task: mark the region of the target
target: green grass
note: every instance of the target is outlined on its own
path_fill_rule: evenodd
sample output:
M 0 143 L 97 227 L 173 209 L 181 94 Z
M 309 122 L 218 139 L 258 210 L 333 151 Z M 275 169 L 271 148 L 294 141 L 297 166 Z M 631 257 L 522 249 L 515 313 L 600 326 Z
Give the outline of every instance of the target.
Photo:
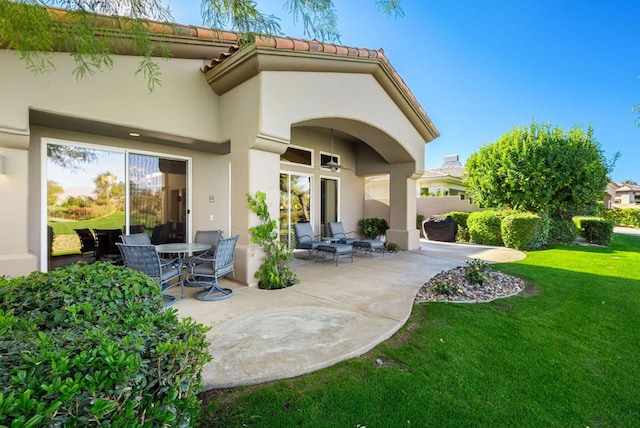
M 103 217 L 89 220 L 73 221 L 57 221 L 49 220 L 47 224 L 52 227 L 56 235 L 62 235 L 75 234 L 74 229 L 86 228 L 95 229 L 122 229 L 125 224 L 125 213 L 120 211 L 119 212 L 115 212 Z
M 495 266 L 501 271 L 523 277 L 527 282 L 527 289 L 521 295 L 484 304 L 429 303 L 415 306 L 409 321 L 396 335 L 364 356 L 306 376 L 257 386 L 214 391 L 201 395 L 204 400 L 202 426 L 249 427 L 407 427 L 411 426 L 456 427 L 484 426 L 495 427 L 631 427 L 640 425 L 640 375 L 638 355 L 640 344 L 640 238 L 616 235 L 610 248 L 564 246 L 528 253 L 527 260 Z M 382 366 L 376 364 L 376 358 L 385 362 Z

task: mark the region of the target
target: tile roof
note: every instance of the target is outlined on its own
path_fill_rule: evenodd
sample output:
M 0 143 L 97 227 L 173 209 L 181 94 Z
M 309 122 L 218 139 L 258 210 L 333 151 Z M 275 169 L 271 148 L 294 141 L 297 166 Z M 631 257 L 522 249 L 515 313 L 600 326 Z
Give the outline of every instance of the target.
M 440 135 L 425 111 L 405 82 L 386 57 L 382 48 L 375 50 L 338 45 L 331 43 L 321 42 L 315 39 L 311 40 L 297 39 L 298 38 L 275 36 L 256 36 L 254 44 L 259 48 L 267 48 L 300 52 L 320 53 L 342 57 L 349 57 L 370 59 L 374 59 L 378 60 L 388 68 L 392 77 L 409 100 L 420 113 L 427 121 L 435 132 L 434 138 Z M 205 73 L 215 68 L 238 50 L 237 46 L 233 48 L 233 52 L 221 54 L 218 58 L 214 58 L 204 69 Z
M 272 36 L 256 36 L 254 43 L 255 47 L 287 50 L 299 52 L 320 53 L 342 57 L 351 57 L 378 60 L 387 68 L 391 76 L 412 105 L 422 116 L 434 133 L 434 139 L 440 135 L 435 126 L 402 78 L 393 67 L 385 55 L 383 49 L 372 50 L 364 48 L 358 48 L 321 42 L 317 40 L 305 40 L 288 37 Z M 149 20 L 147 22 L 149 32 L 164 37 L 188 42 L 189 40 L 218 42 L 227 45 L 227 50 L 220 53 L 203 69 L 205 73 L 219 65 L 239 50 L 240 34 L 232 31 L 218 30 L 196 26 L 160 22 Z M 117 16 L 96 15 L 96 25 L 107 30 L 127 30 L 127 20 Z M 67 10 L 45 6 L 61 22 L 71 22 L 70 12 Z

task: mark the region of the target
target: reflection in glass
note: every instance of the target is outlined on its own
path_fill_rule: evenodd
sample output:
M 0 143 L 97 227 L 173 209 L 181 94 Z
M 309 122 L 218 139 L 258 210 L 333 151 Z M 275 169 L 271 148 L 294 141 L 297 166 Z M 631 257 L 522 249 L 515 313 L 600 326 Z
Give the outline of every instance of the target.
M 281 238 L 283 242 L 288 243 L 290 248 L 295 247 L 295 241 L 293 229 L 293 224 L 300 222 L 309 222 L 311 209 L 310 205 L 311 197 L 311 176 L 280 173 L 280 216 Z

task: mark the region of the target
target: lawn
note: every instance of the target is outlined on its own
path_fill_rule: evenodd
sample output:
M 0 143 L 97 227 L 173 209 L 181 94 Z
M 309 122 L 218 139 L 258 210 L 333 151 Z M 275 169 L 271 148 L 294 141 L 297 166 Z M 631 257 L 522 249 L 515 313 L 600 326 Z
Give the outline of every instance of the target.
M 412 426 L 455 427 L 483 426 L 498 427 L 630 427 L 640 425 L 640 375 L 638 353 L 640 344 L 640 238 L 616 235 L 611 247 L 558 246 L 542 251 L 530 252 L 524 261 L 494 266 L 503 272 L 520 276 L 527 281 L 527 288 L 522 295 L 482 304 L 427 303 L 415 306 L 408 322 L 394 337 L 363 356 L 305 376 L 263 385 L 211 391 L 201 395 L 204 401 L 202 427 L 408 427 Z
M 95 229 L 122 229 L 125 224 L 125 213 L 121 211 L 117 211 L 103 217 L 88 220 L 72 221 L 59 221 L 49 220 L 47 224 L 52 227 L 55 234 L 58 235 L 75 235 L 74 229 L 86 228 Z

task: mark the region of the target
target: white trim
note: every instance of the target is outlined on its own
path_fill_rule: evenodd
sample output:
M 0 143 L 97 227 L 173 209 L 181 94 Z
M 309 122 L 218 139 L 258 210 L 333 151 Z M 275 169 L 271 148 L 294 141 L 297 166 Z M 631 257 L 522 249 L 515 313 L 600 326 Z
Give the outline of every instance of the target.
M 336 221 L 341 221 L 341 179 L 340 177 L 324 175 L 320 174 L 318 182 L 319 189 L 318 194 L 320 199 L 321 195 L 321 183 L 322 179 L 332 180 L 336 181 L 337 193 Z M 322 208 L 320 205 L 320 211 Z

